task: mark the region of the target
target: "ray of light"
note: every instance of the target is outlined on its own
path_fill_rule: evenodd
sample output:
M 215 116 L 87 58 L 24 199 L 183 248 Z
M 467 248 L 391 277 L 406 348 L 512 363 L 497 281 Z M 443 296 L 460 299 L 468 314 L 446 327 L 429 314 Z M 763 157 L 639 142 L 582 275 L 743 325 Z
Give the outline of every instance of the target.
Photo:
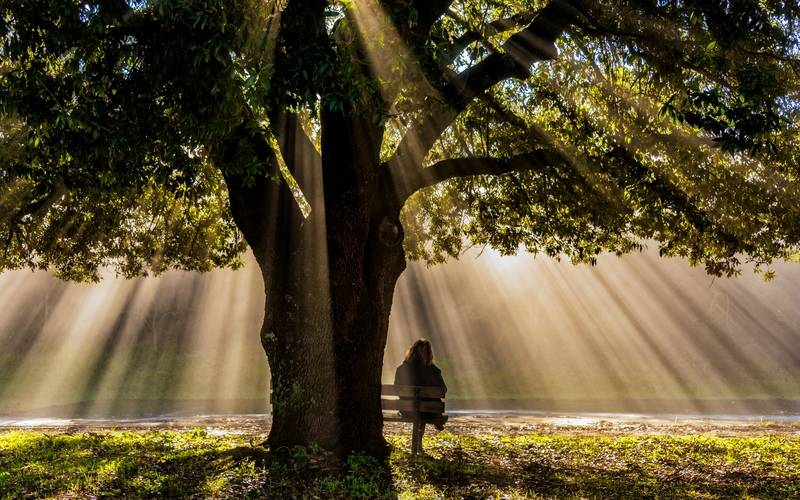
M 634 411 L 636 401 L 655 399 L 677 401 L 684 411 L 721 409 L 713 400 L 761 400 L 756 406 L 765 411 L 783 408 L 782 400 L 800 399 L 797 381 L 800 377 L 797 325 L 800 315 L 793 306 L 799 273 L 795 266 L 780 267 L 776 283 L 762 283 L 757 276 L 712 282 L 701 270 L 688 268 L 684 261 L 657 259 L 652 252 L 622 258 L 602 257 L 598 267 L 573 266 L 529 256 L 499 257 L 487 250 L 479 259 L 468 253 L 460 260 L 429 270 L 412 263 L 397 289 L 384 370 L 384 382 L 392 382 L 394 369 L 413 338 L 430 337 L 454 399 L 487 406 L 515 404 L 531 409 L 570 400 L 579 406 L 597 398 L 609 401 L 612 409 Z M 263 294 L 248 300 L 248 288 L 260 289 L 258 270 L 249 262 L 244 272 L 219 271 L 203 276 L 175 272 L 139 283 L 110 280 L 103 285 L 65 285 L 36 273 L 18 272 L 1 275 L 0 343 L 24 354 L 22 361 L 12 363 L 9 353 L 0 359 L 1 412 L 95 400 L 83 409 L 88 413 L 126 415 L 133 399 L 152 401 L 154 411 L 173 412 L 180 400 L 197 405 L 198 411 L 241 411 L 242 405 L 229 400 L 266 398 L 266 364 L 256 333 L 263 313 Z M 32 333 L 31 342 L 20 342 L 21 332 Z M 49 292 L 48 319 L 41 301 Z M 202 315 L 201 309 L 210 307 L 217 312 Z

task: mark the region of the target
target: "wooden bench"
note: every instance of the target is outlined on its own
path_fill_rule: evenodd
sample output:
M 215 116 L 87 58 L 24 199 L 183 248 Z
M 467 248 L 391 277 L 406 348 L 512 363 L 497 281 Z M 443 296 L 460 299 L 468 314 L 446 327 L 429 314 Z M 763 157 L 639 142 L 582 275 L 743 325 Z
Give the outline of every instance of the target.
M 444 401 L 426 401 L 422 398 L 443 398 L 446 392 L 442 387 L 428 386 L 382 385 L 381 396 L 382 409 L 385 411 L 402 412 L 402 415 L 398 413 L 384 415 L 384 421 L 391 421 L 412 422 L 412 454 L 417 456 L 422 450 L 422 439 L 426 423 L 444 425 L 449 417 L 444 414 L 445 406 Z

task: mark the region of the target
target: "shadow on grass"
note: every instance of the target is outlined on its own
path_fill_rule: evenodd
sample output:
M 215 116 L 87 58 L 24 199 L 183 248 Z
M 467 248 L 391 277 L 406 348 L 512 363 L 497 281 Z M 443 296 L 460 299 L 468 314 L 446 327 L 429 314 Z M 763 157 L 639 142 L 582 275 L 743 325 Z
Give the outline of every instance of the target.
M 753 496 L 757 498 L 800 498 L 800 482 L 795 478 L 777 478 L 758 473 L 750 474 L 734 471 L 727 472 L 715 470 L 698 465 L 691 470 L 651 472 L 630 464 L 619 471 L 599 466 L 578 466 L 535 460 L 522 465 L 510 463 L 494 464 L 468 458 L 457 450 L 449 450 L 439 457 L 426 456 L 415 459 L 406 453 L 395 459 L 395 468 L 403 472 L 401 481 L 405 481 L 404 489 L 449 498 L 484 498 L 524 496 L 551 498 L 618 498 L 631 499 L 654 498 L 737 498 Z
M 724 498 L 753 496 L 761 498 L 800 498 L 800 438 L 756 438 L 752 439 L 636 437 L 625 438 L 537 436 L 507 437 L 434 436 L 425 443 L 430 455 L 414 458 L 409 454 L 407 436 L 388 436 L 394 450 L 388 463 L 364 455 L 352 454 L 343 467 L 332 461 L 331 455 L 316 447 L 282 448 L 271 452 L 236 435 L 213 436 L 199 430 L 187 432 L 118 432 L 50 435 L 30 432 L 0 433 L 0 497 L 112 497 L 329 498 L 514 498 L 518 497 L 555 498 Z
M 210 436 L 199 430 L 186 433 L 175 432 L 72 434 L 47 435 L 39 433 L 12 433 L 0 436 L 0 497 L 92 497 L 177 498 L 200 497 L 249 498 L 395 498 L 397 494 L 387 464 L 365 455 L 351 455 L 344 467 L 334 467 L 330 455 L 319 449 L 299 447 L 272 452 L 234 436 Z
M 735 472 L 725 472 L 706 470 L 702 467 L 683 473 L 654 474 L 633 466 L 620 470 L 608 470 L 601 467 L 552 467 L 545 463 L 533 462 L 524 467 L 521 475 L 527 489 L 544 496 L 584 496 L 602 498 L 692 498 L 696 497 L 727 498 L 754 496 L 762 498 L 789 498 L 797 494 L 798 483 L 785 479 L 779 479 Z
M 206 436 L 165 432 L 145 434 L 131 433 L 56 435 L 25 433 L 14 433 L 5 436 L 0 451 L 0 474 L 0 496 L 21 497 L 69 496 L 73 495 L 107 497 L 183 497 L 210 493 L 214 486 L 212 479 L 218 469 L 222 450 L 217 443 L 202 441 Z

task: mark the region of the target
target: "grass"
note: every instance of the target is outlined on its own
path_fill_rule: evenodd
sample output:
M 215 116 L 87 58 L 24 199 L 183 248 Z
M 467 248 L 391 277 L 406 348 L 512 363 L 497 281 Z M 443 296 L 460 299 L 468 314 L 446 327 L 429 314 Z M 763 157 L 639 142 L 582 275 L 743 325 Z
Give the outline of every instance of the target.
M 95 497 L 350 498 L 785 498 L 800 498 L 800 437 L 623 436 L 536 434 L 513 436 L 457 436 L 445 432 L 425 438 L 426 457 L 415 461 L 409 454 L 408 436 L 388 435 L 393 451 L 387 468 L 367 456 L 351 455 L 346 472 L 336 473 L 329 471 L 323 450 L 301 448 L 289 449 L 285 460 L 265 462 L 240 451 L 256 444 L 236 435 L 210 435 L 202 430 L 183 432 L 112 432 L 50 435 L 37 432 L 12 432 L 0 434 L 0 498 Z

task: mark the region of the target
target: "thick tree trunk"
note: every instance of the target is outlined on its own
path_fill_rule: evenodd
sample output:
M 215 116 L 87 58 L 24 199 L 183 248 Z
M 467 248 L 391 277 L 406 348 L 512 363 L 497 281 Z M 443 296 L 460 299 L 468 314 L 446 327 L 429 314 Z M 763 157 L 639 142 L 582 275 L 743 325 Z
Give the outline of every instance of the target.
M 304 155 L 291 128 L 280 131 L 282 153 L 312 206 L 311 216 L 304 220 L 287 186 L 264 177 L 248 183 L 237 177 L 226 177 L 234 219 L 252 248 L 263 274 L 267 298 L 261 338 L 271 369 L 272 428 L 267 442 L 273 448 L 315 443 L 343 457 L 353 451 L 363 451 L 375 456 L 386 456 L 388 451 L 382 433 L 380 394 L 382 365 L 394 287 L 406 264 L 399 221 L 400 206 L 382 190 L 388 183 L 382 181 L 378 150 L 382 130 L 353 116 L 323 115 L 323 158 Z M 255 153 L 268 160 L 271 152 L 259 145 Z M 256 137 L 250 137 L 250 143 L 260 144 Z M 229 150 L 225 158 L 236 158 Z
M 284 287 L 270 287 L 272 294 L 268 299 L 261 338 L 269 359 L 272 378 L 271 386 L 272 424 L 268 442 L 273 447 L 315 443 L 343 455 L 353 451 L 363 451 L 376 456 L 384 456 L 387 452 L 383 438 L 380 399 L 381 371 L 394 286 L 405 265 L 402 247 L 385 249 L 369 245 L 361 262 L 345 261 L 328 251 L 328 258 L 322 261 L 314 260 L 325 256 L 302 253 L 292 259 L 299 264 L 289 266 L 292 271 Z M 333 239 L 348 229 L 330 223 L 326 229 Z M 320 240 L 310 241 L 310 245 L 321 245 Z

